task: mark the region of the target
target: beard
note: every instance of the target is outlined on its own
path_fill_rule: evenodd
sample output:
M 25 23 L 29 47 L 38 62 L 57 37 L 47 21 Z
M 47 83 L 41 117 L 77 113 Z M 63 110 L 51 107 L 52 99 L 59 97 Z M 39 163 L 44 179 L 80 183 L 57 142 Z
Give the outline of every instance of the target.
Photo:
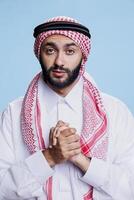
M 81 66 L 81 60 L 80 63 L 72 70 L 71 70 L 67 68 L 65 68 L 61 66 L 56 65 L 52 66 L 48 69 L 47 68 L 45 64 L 44 65 L 40 59 L 41 68 L 42 68 L 43 79 L 46 83 L 50 84 L 53 88 L 58 89 L 62 89 L 68 87 L 70 85 L 78 78 Z M 65 80 L 61 81 L 51 76 L 51 72 L 55 71 L 53 70 L 60 70 L 65 73 L 67 74 L 67 78 Z

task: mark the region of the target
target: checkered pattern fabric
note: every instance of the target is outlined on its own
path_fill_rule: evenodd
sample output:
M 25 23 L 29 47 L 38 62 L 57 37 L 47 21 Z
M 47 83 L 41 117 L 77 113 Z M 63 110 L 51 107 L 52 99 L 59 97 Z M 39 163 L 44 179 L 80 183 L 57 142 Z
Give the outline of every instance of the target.
M 88 37 L 81 33 L 75 31 L 63 30 L 51 30 L 53 31 L 48 31 L 40 33 L 37 37 L 34 44 L 34 52 L 37 58 L 39 59 L 40 57 L 40 51 L 42 43 L 46 38 L 52 35 L 57 35 L 55 34 L 62 35 L 63 35 L 70 38 L 71 39 L 78 45 L 81 50 L 82 54 L 83 54 L 82 67 L 84 66 L 90 52 L 91 46 L 91 41 Z M 73 19 L 69 17 L 57 17 L 50 19 L 46 22 L 58 21 L 62 21 L 73 22 L 78 23 L 78 21 Z

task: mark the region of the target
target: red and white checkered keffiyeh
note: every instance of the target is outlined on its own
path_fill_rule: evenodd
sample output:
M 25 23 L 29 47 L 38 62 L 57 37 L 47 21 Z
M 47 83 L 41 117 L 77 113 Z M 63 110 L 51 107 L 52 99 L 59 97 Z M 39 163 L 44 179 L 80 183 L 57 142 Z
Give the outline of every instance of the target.
M 90 52 L 91 45 L 90 40 L 88 37 L 81 33 L 75 31 L 63 30 L 53 30 L 51 31 L 43 32 L 38 35 L 35 41 L 34 46 L 34 50 L 35 54 L 38 59 L 40 58 L 40 51 L 42 42 L 48 37 L 52 35 L 57 35 L 55 34 L 62 35 L 63 35 L 70 38 L 71 39 L 79 46 L 82 52 L 83 56 L 83 58 L 81 66 L 81 73 L 84 73 L 84 66 Z M 78 23 L 79 22 L 69 17 L 65 17 L 61 16 L 62 17 L 56 17 L 49 20 L 46 22 L 57 21 L 66 21 Z
M 81 134 L 81 149 L 84 155 L 92 157 L 96 157 L 102 159 L 106 159 L 107 146 L 108 142 L 108 137 L 106 133 L 107 123 L 107 119 L 99 91 L 93 84 L 90 79 L 86 73 L 82 74 L 84 82 L 83 91 L 83 128 Z M 40 106 L 41 102 L 40 97 L 38 90 L 39 85 L 39 81 L 41 77 L 40 73 L 35 77 L 30 84 L 26 94 L 24 98 L 22 107 L 21 116 L 21 127 L 24 140 L 30 152 L 33 153 L 37 151 L 45 148 L 45 142 L 42 135 L 43 131 L 41 125 L 41 118 L 42 118 Z M 39 59 L 40 49 L 41 45 L 44 39 L 50 35 L 55 34 L 62 34 L 69 37 L 77 43 L 80 47 L 83 54 L 83 63 L 84 65 L 90 50 L 90 42 L 88 38 L 83 34 L 71 31 L 48 31 L 48 32 L 40 34 L 37 38 L 35 42 L 35 54 Z M 50 177 L 45 185 L 45 189 L 47 193 L 48 200 L 52 200 L 52 177 Z M 93 200 L 92 196 L 93 188 L 89 184 L 89 189 L 83 197 L 84 200 Z M 73 19 L 62 17 L 57 17 L 59 18 L 54 18 L 50 21 L 59 20 L 73 20 Z

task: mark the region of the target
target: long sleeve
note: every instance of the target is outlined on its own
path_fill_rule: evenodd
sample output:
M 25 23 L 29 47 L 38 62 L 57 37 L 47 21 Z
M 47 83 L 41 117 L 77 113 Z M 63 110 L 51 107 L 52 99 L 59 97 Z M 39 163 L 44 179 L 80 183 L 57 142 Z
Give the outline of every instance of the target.
M 104 199 L 102 200 L 108 199 L 121 200 L 119 199 L 126 200 L 126 199 L 133 200 L 134 198 L 133 194 L 134 184 L 134 171 L 133 173 L 134 165 L 134 119 L 132 115 L 128 110 L 124 104 L 116 100 L 109 108 L 109 148 L 106 161 L 101 160 L 96 158 L 92 158 L 92 160 L 88 170 L 85 175 L 80 179 L 94 187 L 94 195 L 98 197 L 98 199 Z
M 46 180 L 53 174 L 53 171 L 49 166 L 43 155 L 40 151 L 31 155 L 24 156 L 24 152 L 20 151 L 20 155 L 22 152 L 22 156 L 18 160 L 17 155 L 15 148 L 16 142 L 17 144 L 17 139 L 15 139 L 15 135 L 18 134 L 18 137 L 20 137 L 19 127 L 18 126 L 18 130 L 15 130 L 14 127 L 12 120 L 11 108 L 10 107 L 1 115 L 0 124 L 0 200 L 9 200 L 14 199 L 12 200 L 27 199 L 35 199 L 36 197 L 40 197 L 44 196 L 43 188 Z M 16 113 L 16 123 L 18 122 L 19 114 Z M 15 132 L 13 131 L 18 131 L 18 133 L 13 133 Z

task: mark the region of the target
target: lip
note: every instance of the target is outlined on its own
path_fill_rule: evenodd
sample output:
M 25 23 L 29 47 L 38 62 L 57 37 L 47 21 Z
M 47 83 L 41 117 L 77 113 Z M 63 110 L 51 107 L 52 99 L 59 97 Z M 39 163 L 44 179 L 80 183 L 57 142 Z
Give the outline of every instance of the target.
M 53 75 L 54 76 L 58 78 L 60 78 L 64 76 L 65 72 L 66 71 L 60 70 L 54 70 L 52 71 Z

